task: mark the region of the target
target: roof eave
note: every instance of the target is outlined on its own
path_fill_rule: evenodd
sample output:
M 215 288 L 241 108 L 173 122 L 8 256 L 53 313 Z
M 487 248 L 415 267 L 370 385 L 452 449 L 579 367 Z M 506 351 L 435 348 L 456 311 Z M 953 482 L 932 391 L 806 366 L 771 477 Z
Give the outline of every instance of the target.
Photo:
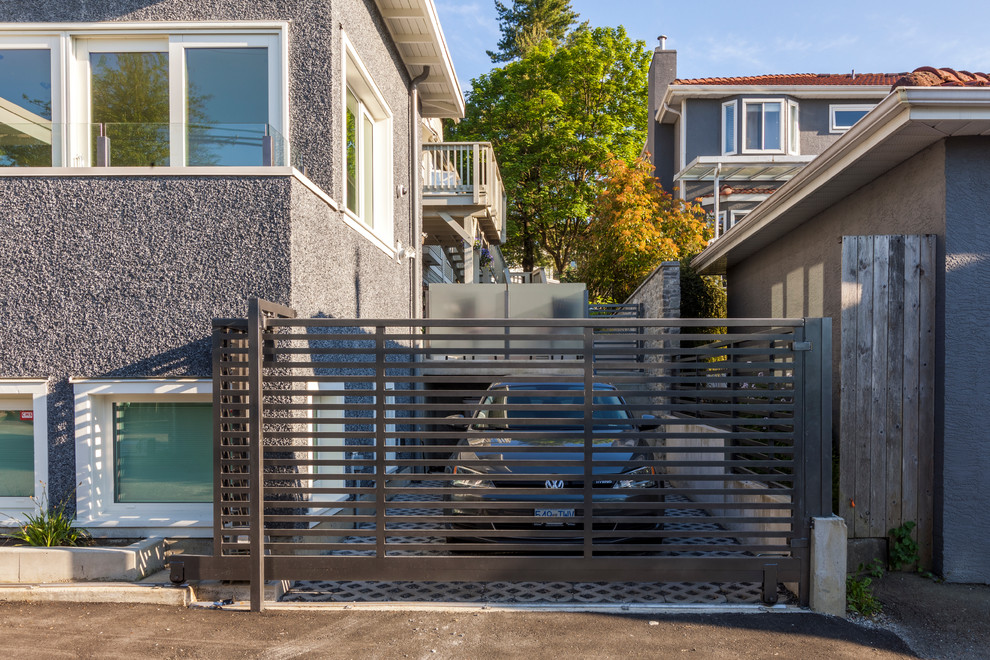
M 440 23 L 434 0 L 408 0 L 408 6 L 395 6 L 394 0 L 375 0 L 410 77 L 414 78 L 422 74 L 426 65 L 430 67 L 430 76 L 421 84 L 419 93 L 423 106 L 422 117 L 461 118 L 465 117 L 465 100 Z M 403 38 L 410 33 L 400 31 L 401 19 L 422 18 L 427 26 L 426 34 L 420 35 L 424 40 L 419 44 L 432 44 L 436 57 L 425 58 L 409 53 L 407 48 L 403 48 Z

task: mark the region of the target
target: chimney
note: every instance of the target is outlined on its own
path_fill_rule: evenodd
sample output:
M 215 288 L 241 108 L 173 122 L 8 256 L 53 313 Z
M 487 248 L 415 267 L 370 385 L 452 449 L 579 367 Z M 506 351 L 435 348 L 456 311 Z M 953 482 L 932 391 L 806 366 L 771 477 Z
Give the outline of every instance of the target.
M 676 50 L 667 50 L 666 45 L 667 35 L 658 36 L 659 45 L 654 51 L 649 70 L 648 85 L 648 131 L 647 148 L 651 153 L 651 161 L 656 165 L 657 147 L 654 137 L 656 125 L 655 115 L 662 102 L 668 87 L 676 78 Z

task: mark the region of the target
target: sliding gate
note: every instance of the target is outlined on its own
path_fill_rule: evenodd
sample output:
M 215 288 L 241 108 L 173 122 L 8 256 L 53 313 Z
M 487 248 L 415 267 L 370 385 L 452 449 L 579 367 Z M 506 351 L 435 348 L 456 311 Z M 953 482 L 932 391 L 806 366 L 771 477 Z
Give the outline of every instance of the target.
M 171 561 L 172 579 L 250 580 L 253 609 L 262 609 L 264 579 L 296 580 L 754 582 L 764 584 L 764 601 L 775 602 L 778 581 L 798 583 L 800 599 L 807 601 L 810 520 L 830 510 L 830 329 L 828 320 L 649 320 L 624 318 L 497 320 L 378 320 L 298 319 L 290 309 L 251 299 L 249 319 L 215 321 L 213 341 L 215 445 L 214 551 L 208 556 L 176 556 Z M 698 525 L 685 539 L 684 524 Z

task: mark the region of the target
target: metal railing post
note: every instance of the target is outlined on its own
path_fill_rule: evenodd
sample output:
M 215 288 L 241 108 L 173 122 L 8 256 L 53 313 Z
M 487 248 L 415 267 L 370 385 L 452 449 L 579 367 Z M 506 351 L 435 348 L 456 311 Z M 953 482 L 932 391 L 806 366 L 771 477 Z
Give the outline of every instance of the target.
M 249 342 L 248 358 L 250 473 L 250 610 L 258 613 L 264 609 L 264 589 L 265 583 L 264 500 L 263 417 L 263 340 L 264 320 L 259 299 L 252 297 L 249 301 L 248 326 Z
M 593 395 L 594 391 L 594 327 L 585 324 L 584 331 L 584 362 L 583 366 L 584 402 L 583 413 L 584 417 L 583 506 L 583 555 L 585 559 L 591 559 L 593 555 L 593 495 L 594 479 L 593 475 L 594 441 Z
M 99 123 L 99 134 L 96 140 L 96 163 L 97 167 L 110 167 L 110 138 L 105 134 L 106 128 L 104 123 Z
M 271 167 L 274 162 L 274 137 L 269 132 L 269 127 L 265 126 L 265 134 L 262 140 L 262 166 Z

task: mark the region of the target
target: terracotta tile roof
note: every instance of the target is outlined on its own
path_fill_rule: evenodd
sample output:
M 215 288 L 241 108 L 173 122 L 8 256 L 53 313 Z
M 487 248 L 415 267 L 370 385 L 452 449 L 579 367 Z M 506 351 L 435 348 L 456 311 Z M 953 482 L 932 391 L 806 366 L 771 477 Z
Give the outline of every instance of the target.
M 926 66 L 917 68 L 912 72 L 903 76 L 894 83 L 891 89 L 895 89 L 899 87 L 927 87 L 940 86 L 944 87 L 961 86 L 990 86 L 990 75 L 981 72 L 973 73 L 966 71 L 958 71 L 948 68 L 935 68 Z
M 678 85 L 758 85 L 767 86 L 772 85 L 803 86 L 852 85 L 892 85 L 906 73 L 870 73 L 820 74 L 804 73 L 802 74 L 770 74 L 754 76 L 701 78 L 695 79 L 677 79 L 672 83 Z
M 748 187 L 744 188 L 727 185 L 720 186 L 720 195 L 746 195 L 767 194 L 771 194 L 777 190 L 777 188 L 762 187 Z

